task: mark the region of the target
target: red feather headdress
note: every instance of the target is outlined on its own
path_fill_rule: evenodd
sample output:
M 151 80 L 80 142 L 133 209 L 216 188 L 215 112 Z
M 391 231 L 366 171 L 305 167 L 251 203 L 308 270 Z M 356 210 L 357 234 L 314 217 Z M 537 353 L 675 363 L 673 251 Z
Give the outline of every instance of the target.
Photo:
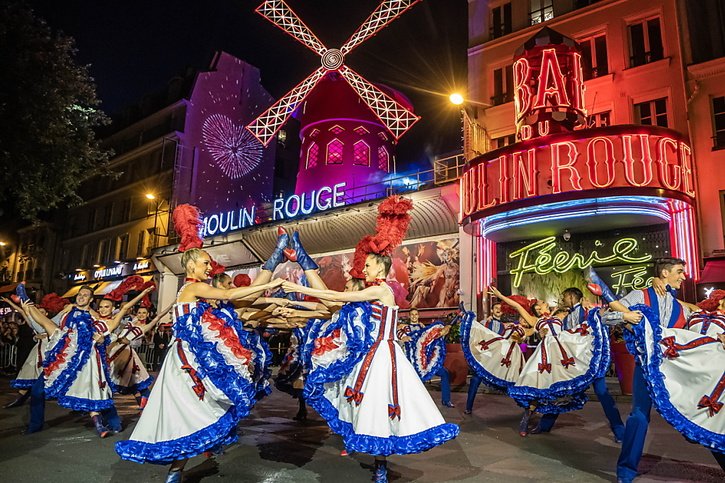
M 246 274 L 242 273 L 238 274 L 234 277 L 233 282 L 236 287 L 243 287 L 250 286 L 251 284 L 251 278 Z
M 710 296 L 708 298 L 701 301 L 697 304 L 702 310 L 709 312 L 713 312 L 718 309 L 719 301 L 725 297 L 725 290 L 718 289 L 711 292 Z
M 181 239 L 179 246 L 179 251 L 183 252 L 191 248 L 202 248 L 203 241 L 199 234 L 202 222 L 198 208 L 188 204 L 177 205 L 173 212 L 173 221 L 175 230 Z
M 516 302 L 517 302 L 529 312 L 533 315 L 532 310 L 537 301 L 536 299 L 529 299 L 524 296 L 515 294 L 508 297 Z M 503 301 L 501 301 L 501 308 L 502 312 L 511 315 L 518 315 L 518 312 L 515 308 Z
M 399 246 L 403 241 L 412 217 L 408 212 L 413 209 L 412 201 L 397 195 L 385 199 L 379 206 L 376 227 L 376 233 L 372 235 L 367 235 L 360 240 L 355 249 L 350 275 L 354 278 L 360 279 L 365 278 L 363 272 L 367 255 L 373 253 L 386 256 L 390 256 L 395 248 Z
M 104 296 L 104 298 L 116 302 L 120 302 L 123 298 L 124 295 L 130 291 L 141 291 L 145 286 L 143 278 L 138 275 L 132 275 L 123 280 L 119 286 Z
M 61 311 L 66 305 L 70 303 L 67 299 L 60 297 L 57 293 L 53 292 L 45 295 L 42 299 L 40 306 L 46 309 L 50 314 L 55 314 Z

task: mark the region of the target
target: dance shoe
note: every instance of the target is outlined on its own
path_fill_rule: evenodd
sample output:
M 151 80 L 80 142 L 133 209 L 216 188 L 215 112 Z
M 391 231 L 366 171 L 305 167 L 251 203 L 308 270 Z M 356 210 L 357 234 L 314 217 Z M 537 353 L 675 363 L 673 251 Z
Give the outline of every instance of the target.
M 340 456 L 343 457 L 349 456 L 349 452 L 348 454 L 347 450 L 343 450 L 340 452 Z
M 442 405 L 446 407 L 453 408 L 456 406 L 451 402 L 449 401 L 447 402 L 442 402 Z
M 182 471 L 169 471 L 166 478 L 165 483 L 181 483 L 182 481 Z
M 530 418 L 531 416 L 531 411 L 529 410 L 525 410 L 524 414 L 520 422 L 519 429 L 519 434 L 521 437 L 525 437 L 528 435 L 529 431 L 528 427 Z
M 275 248 L 272 254 L 266 262 L 262 265 L 262 269 L 273 272 L 280 263 L 285 260 L 285 248 L 286 250 L 289 242 L 289 236 L 283 227 L 278 227 L 278 236 Z
M 22 395 L 21 395 L 12 402 L 4 406 L 4 409 L 8 409 L 23 406 L 26 401 L 30 396 L 30 392 L 28 390 L 28 392 Z
M 28 296 L 26 290 L 25 282 L 20 282 L 16 287 L 16 294 L 18 298 L 21 302 L 25 302 L 30 300 Z
M 529 431 L 527 432 L 530 434 L 540 434 L 547 433 L 550 431 L 545 431 L 538 425 Z
M 93 422 L 96 430 L 100 438 L 105 438 L 111 435 L 111 431 L 104 425 L 101 417 L 97 415 L 92 417 Z
M 587 267 L 583 273 L 585 279 L 588 283 L 587 288 L 594 294 L 602 297 L 602 299 L 609 303 L 618 299 L 611 290 L 592 267 Z
M 316 270 L 320 268 L 315 262 L 308 254 L 301 243 L 299 236 L 299 232 L 295 232 L 292 236 L 291 243 L 291 247 L 295 254 L 296 260 L 299 264 L 305 271 L 310 270 Z
M 139 403 L 139 409 L 143 410 L 146 406 L 148 402 L 148 397 L 144 396 L 141 396 Z
M 387 461 L 375 461 L 374 482 L 377 483 L 388 483 L 387 472 Z
M 472 414 L 472 410 L 470 409 L 465 409 L 463 414 L 470 415 Z

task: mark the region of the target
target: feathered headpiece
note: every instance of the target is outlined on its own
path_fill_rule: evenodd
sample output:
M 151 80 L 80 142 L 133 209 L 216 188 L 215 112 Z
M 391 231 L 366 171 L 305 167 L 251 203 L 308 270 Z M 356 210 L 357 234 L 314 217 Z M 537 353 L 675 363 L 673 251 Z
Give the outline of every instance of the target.
M 220 264 L 213 259 L 211 259 L 211 266 L 210 277 L 214 277 L 214 276 L 225 272 L 226 271 L 226 267 Z
M 708 298 L 701 301 L 697 304 L 702 310 L 709 312 L 713 312 L 717 310 L 719 303 L 725 296 L 725 290 L 718 289 L 711 292 L 710 296 Z
M 61 311 L 66 305 L 70 303 L 67 299 L 60 297 L 57 293 L 53 292 L 45 295 L 42 299 L 40 306 L 46 309 L 46 311 L 52 314 L 55 314 Z
M 123 280 L 119 286 L 104 296 L 104 298 L 115 302 L 119 302 L 122 301 L 124 295 L 130 291 L 141 291 L 145 286 L 143 278 L 138 275 L 132 275 Z
M 508 297 L 518 303 L 528 311 L 526 312 L 532 313 L 532 308 L 536 303 L 536 299 L 529 299 L 524 296 L 515 294 Z M 503 301 L 501 301 L 501 308 L 502 312 L 511 315 L 518 315 L 518 312 L 515 308 Z
M 356 246 L 350 275 L 354 278 L 365 278 L 362 271 L 365 265 L 365 261 L 368 254 L 373 253 L 386 256 L 390 256 L 395 248 L 401 244 L 405 237 L 411 218 L 409 211 L 413 209 L 412 201 L 397 195 L 388 198 L 379 205 L 376 226 L 376 233 L 372 235 L 365 235 Z
M 202 223 L 198 208 L 188 204 L 177 205 L 173 212 L 173 221 L 175 230 L 181 239 L 179 246 L 179 251 L 182 252 L 192 248 L 202 248 L 203 241 L 199 234 Z
M 141 307 L 145 308 L 150 309 L 153 305 L 150 299 L 150 293 L 145 294 L 140 303 Z M 148 280 L 150 281 L 144 283 L 138 290 L 142 291 L 150 287 L 156 288 L 156 283 L 152 280 Z
M 242 273 L 238 274 L 234 277 L 233 282 L 236 287 L 243 287 L 250 286 L 251 284 L 251 278 L 246 274 Z

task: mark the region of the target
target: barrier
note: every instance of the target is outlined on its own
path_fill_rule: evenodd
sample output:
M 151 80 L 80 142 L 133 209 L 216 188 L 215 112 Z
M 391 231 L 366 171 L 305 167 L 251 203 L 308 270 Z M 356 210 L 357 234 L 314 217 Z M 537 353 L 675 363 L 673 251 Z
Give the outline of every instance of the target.
M 0 369 L 5 369 L 9 368 L 18 369 L 17 362 L 17 348 L 15 345 L 11 345 L 7 344 L 0 347 Z

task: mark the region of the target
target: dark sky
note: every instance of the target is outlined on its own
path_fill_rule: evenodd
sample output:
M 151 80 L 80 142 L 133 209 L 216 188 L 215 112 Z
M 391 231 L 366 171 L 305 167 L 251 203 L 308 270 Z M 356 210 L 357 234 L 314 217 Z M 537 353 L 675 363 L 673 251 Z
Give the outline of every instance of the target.
M 176 0 L 172 1 L 136 0 L 113 1 L 103 0 L 30 0 L 30 4 L 51 26 L 76 39 L 79 62 L 90 65 L 105 112 L 114 113 L 125 105 L 163 88 L 168 80 L 188 67 L 206 68 L 216 50 L 224 50 L 260 68 L 264 86 L 278 99 L 320 65 L 318 56 L 253 11 L 262 0 Z M 467 0 L 423 0 L 345 57 L 347 64 L 371 82 L 386 84 L 401 91 L 412 100 L 416 111 L 422 118 L 401 140 L 398 150 L 399 164 L 424 168 L 429 156 L 460 148 L 460 114 L 448 104 L 447 93 L 466 83 Z M 339 47 L 378 5 L 377 0 L 287 0 L 288 4 L 328 48 Z

